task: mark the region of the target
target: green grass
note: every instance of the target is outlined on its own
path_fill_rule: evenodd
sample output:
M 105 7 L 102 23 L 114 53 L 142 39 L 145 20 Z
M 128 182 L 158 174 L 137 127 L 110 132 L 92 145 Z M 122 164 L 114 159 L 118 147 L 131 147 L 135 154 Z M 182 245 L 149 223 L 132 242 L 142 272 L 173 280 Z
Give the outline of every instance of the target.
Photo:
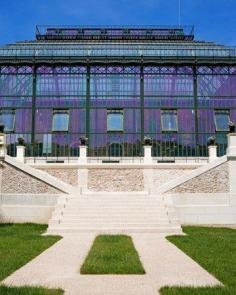
M 21 267 L 45 250 L 51 246 L 61 238 L 57 236 L 41 236 L 42 233 L 46 231 L 47 225 L 28 224 L 0 224 L 0 281 L 2 280 Z M 63 290 L 49 290 L 41 288 L 31 288 L 29 287 L 15 288 L 3 286 L 0 286 L 0 294 L 6 294 L 33 295 L 37 294 L 42 295 L 53 294 L 63 294 Z
M 47 289 L 39 287 L 11 287 L 1 286 L 0 289 L 0 295 L 61 295 L 64 293 L 63 290 L 57 289 Z
M 133 244 L 131 237 L 123 235 L 101 235 L 97 236 L 80 270 L 81 274 L 144 274 L 145 272 L 141 263 L 137 252 Z
M 223 283 L 225 287 L 202 288 L 168 287 L 162 288 L 160 293 L 163 295 L 205 295 L 231 295 L 236 294 L 236 230 L 224 228 L 196 227 L 184 227 L 183 229 L 187 236 L 171 236 L 166 238 L 174 244 L 197 262 L 210 273 L 214 275 L 217 279 Z

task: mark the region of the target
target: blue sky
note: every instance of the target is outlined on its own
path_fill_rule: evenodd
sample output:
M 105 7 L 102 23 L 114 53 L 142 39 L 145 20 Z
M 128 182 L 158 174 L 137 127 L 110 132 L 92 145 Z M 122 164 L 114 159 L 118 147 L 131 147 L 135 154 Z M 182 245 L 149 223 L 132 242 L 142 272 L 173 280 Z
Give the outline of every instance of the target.
M 34 39 L 36 24 L 65 25 L 153 25 L 173 25 L 178 24 L 178 0 L 76 0 L 0 0 L 0 44 L 10 43 L 19 40 L 25 40 Z M 212 41 L 229 45 L 236 45 L 236 0 L 181 0 L 181 24 L 191 25 L 195 25 L 195 34 L 197 39 Z

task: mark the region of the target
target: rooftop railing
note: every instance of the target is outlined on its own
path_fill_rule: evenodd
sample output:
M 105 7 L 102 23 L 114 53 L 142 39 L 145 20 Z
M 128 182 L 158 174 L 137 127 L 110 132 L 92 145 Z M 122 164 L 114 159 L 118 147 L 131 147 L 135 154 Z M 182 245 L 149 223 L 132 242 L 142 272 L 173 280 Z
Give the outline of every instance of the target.
M 95 26 L 36 26 L 36 36 L 37 40 L 194 40 L 194 26 L 185 26 L 181 27 L 177 26 L 144 26 L 146 27 L 138 26 L 101 26 L 103 27 Z

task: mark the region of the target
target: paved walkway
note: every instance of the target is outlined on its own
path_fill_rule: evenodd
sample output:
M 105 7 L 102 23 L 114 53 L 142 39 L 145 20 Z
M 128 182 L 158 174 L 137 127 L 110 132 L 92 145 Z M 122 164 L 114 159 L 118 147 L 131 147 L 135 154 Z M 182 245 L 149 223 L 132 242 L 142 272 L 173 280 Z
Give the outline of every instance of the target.
M 67 235 L 57 243 L 17 271 L 7 278 L 3 283 L 16 286 L 27 285 L 37 285 L 55 288 L 59 287 L 65 290 L 65 294 L 78 295 L 157 295 L 159 288 L 166 285 L 197 286 L 215 285 L 220 284 L 217 280 L 181 251 L 165 239 L 165 235 L 161 234 L 131 234 L 134 244 L 140 255 L 141 260 L 146 271 L 146 275 L 80 275 L 79 272 L 80 267 L 95 237 L 92 233 L 83 233 L 75 235 Z

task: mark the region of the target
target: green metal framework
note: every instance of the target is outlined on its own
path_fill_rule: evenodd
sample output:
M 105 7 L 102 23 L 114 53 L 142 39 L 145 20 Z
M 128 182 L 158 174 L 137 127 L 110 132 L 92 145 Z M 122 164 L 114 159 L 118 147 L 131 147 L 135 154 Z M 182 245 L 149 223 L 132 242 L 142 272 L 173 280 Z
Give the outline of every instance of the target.
M 36 41 L 21 42 L 0 48 L 0 111 L 14 110 L 16 118 L 15 130 L 7 134 L 8 150 L 9 154 L 14 155 L 18 136 L 24 137 L 26 143 L 28 156 L 37 157 L 67 157 L 78 156 L 79 137 L 86 135 L 89 139 L 89 155 L 93 157 L 127 156 L 136 157 L 143 155 L 142 147 L 144 136 L 148 135 L 153 138 L 153 157 L 198 157 L 207 156 L 207 138 L 215 134 L 219 147 L 218 152 L 220 156 L 226 152 L 226 132 L 216 132 L 214 122 L 214 112 L 220 109 L 229 110 L 231 119 L 236 121 L 236 49 L 212 43 L 180 39 L 173 40 L 151 40 L 149 35 L 147 40 L 133 40 L 126 36 L 124 41 L 104 40 L 103 30 L 102 39 L 94 41 L 81 40 L 47 40 L 40 38 Z M 106 128 L 106 111 L 111 108 L 124 110 L 124 132 L 108 132 Z M 53 132 L 51 126 L 54 109 L 67 109 L 71 117 L 68 132 Z M 161 110 L 177 110 L 179 127 L 178 132 L 162 132 L 160 120 Z

